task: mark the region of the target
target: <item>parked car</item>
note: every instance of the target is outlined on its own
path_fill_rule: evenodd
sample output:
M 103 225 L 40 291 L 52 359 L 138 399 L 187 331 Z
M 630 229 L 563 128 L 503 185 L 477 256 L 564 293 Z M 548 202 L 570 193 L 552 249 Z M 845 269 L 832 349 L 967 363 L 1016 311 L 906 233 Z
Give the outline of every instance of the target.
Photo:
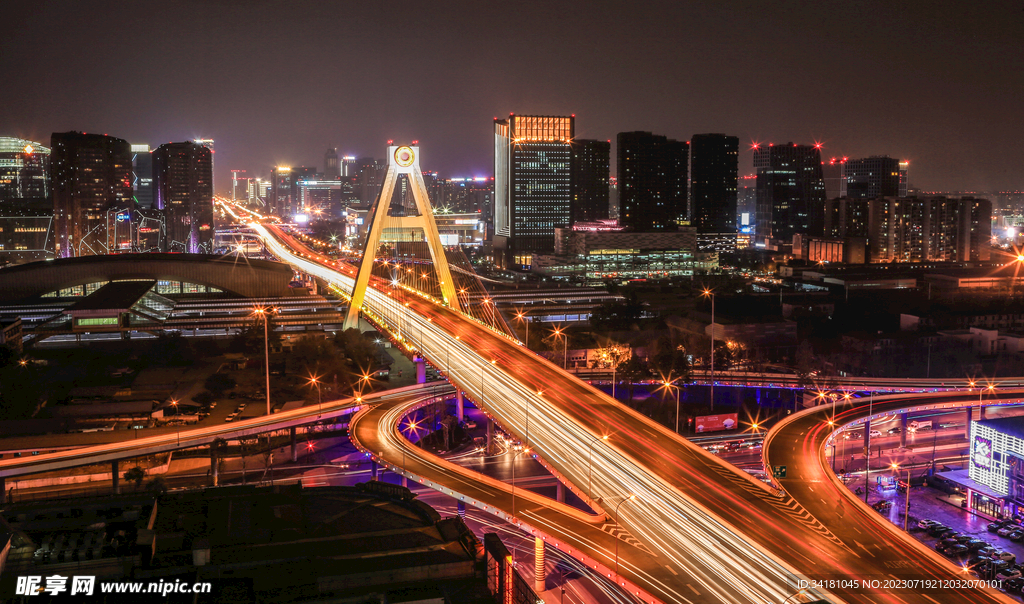
M 1015 542 L 1019 542 L 1024 540 L 1024 530 L 1018 529 L 1006 536 L 1012 541 Z
M 929 529 L 933 526 L 940 524 L 936 521 L 928 519 L 923 519 L 918 522 L 918 528 L 923 529 Z
M 232 415 L 227 416 L 224 421 L 226 422 L 230 422 L 234 420 L 235 419 L 235 415 L 232 414 Z
M 1011 579 L 1019 578 L 1023 575 L 1020 569 L 1016 567 L 1009 567 L 996 574 L 996 579 L 1001 581 L 1005 581 Z
M 973 539 L 964 544 L 972 551 L 972 552 L 991 547 L 991 545 L 983 541 L 975 539 Z
M 952 538 L 956 539 L 958 543 L 965 544 L 975 538 L 971 536 L 965 534 L 961 534 L 957 536 Z M 950 538 L 949 536 L 945 538 Z
M 1014 526 L 1006 526 L 1001 528 L 997 532 L 997 534 L 1002 537 L 1007 537 L 1011 533 L 1017 530 Z
M 1002 589 L 1008 593 L 1019 594 L 1024 590 L 1024 577 L 1019 577 L 1015 578 L 1012 578 L 1002 582 Z
M 1016 556 L 1014 553 L 1002 550 L 996 552 L 991 558 L 994 559 L 1004 560 L 1014 564 L 1016 560 Z
M 964 566 L 969 569 L 974 569 L 980 565 L 988 564 L 991 563 L 992 559 L 988 557 L 984 556 L 977 556 L 977 555 L 970 558 L 965 562 Z
M 1004 520 L 1000 521 L 996 521 L 992 522 L 987 525 L 987 530 L 990 532 L 996 532 L 1012 523 L 1012 521 L 1008 520 Z
M 942 554 L 950 558 L 961 556 L 969 552 L 968 546 L 960 544 L 956 544 L 947 547 L 940 550 Z
M 961 545 L 958 541 L 954 539 L 941 539 L 935 544 L 935 549 L 940 552 L 951 546 L 956 545 Z
M 990 558 L 996 552 L 995 548 L 991 546 L 987 546 L 980 549 L 976 550 L 976 554 L 985 556 Z M 1003 562 L 1005 561 L 993 561 L 995 562 Z
M 951 528 L 942 524 L 937 523 L 928 528 L 928 532 L 930 536 L 936 537 L 940 537 L 944 536 L 947 532 L 954 532 Z

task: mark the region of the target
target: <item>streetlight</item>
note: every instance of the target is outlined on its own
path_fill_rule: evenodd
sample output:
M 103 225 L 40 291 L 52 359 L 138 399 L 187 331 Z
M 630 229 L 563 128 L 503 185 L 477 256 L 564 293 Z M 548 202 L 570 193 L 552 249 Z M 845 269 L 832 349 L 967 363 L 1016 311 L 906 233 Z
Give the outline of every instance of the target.
M 315 386 L 317 390 L 318 394 L 318 419 L 320 419 L 322 412 L 322 402 L 321 389 L 320 382 L 317 376 L 309 375 L 309 384 Z
M 702 293 L 702 296 L 706 297 L 710 297 L 712 305 L 711 322 L 711 351 L 710 369 L 711 375 L 710 396 L 710 408 L 713 413 L 714 401 L 714 361 L 715 325 L 715 295 L 713 290 L 705 288 Z
M 515 515 L 515 463 L 518 456 L 523 453 L 529 453 L 529 448 L 523 448 L 513 454 L 512 461 L 512 479 L 511 483 L 512 499 L 512 517 L 514 521 Z
M 908 531 L 909 504 L 910 488 L 910 468 L 906 468 L 907 474 L 907 486 L 905 496 L 906 502 L 905 507 L 904 528 L 904 532 Z M 897 481 L 899 477 L 899 465 L 895 462 L 891 464 L 892 469 L 897 473 Z
M 589 441 L 589 453 L 588 476 L 588 491 L 589 497 L 593 502 L 592 481 L 592 465 L 593 445 L 598 440 L 596 436 Z M 604 435 L 599 439 L 602 440 L 607 441 L 610 435 Z
M 616 505 L 614 515 L 614 521 L 617 527 L 618 523 L 617 519 L 619 507 L 624 503 L 635 500 L 637 495 L 631 494 Z M 619 540 L 616 536 L 615 543 L 615 573 L 616 581 L 617 583 L 619 578 L 618 563 L 618 544 Z
M 268 307 L 257 307 L 253 310 L 255 315 L 263 318 L 265 330 L 265 363 L 266 395 L 266 401 L 267 415 L 271 415 L 270 388 L 269 357 L 269 323 L 270 313 L 275 309 Z
M 554 328 L 553 333 L 557 338 L 563 338 L 564 346 L 563 370 L 567 370 L 567 337 L 561 329 L 562 328 Z
M 674 386 L 674 380 L 671 379 L 662 381 L 662 387 L 670 392 L 674 389 L 675 390 L 676 406 L 676 411 L 675 432 L 679 434 L 680 404 L 679 388 Z
M 175 416 L 177 419 L 178 413 L 178 405 L 179 401 L 176 399 L 172 399 L 171 402 L 172 405 L 175 409 Z M 177 445 L 181 446 L 180 445 L 180 422 L 176 421 L 177 437 Z
M 519 322 L 525 322 L 526 328 L 526 339 L 525 344 L 527 349 L 529 349 L 529 326 L 530 322 L 526 315 L 521 311 L 517 311 L 516 317 Z

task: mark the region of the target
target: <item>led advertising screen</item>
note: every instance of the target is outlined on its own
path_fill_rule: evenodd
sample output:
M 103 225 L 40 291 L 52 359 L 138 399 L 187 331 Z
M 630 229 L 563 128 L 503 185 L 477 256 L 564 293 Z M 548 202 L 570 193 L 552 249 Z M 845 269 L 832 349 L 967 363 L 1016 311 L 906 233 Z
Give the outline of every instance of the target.
M 696 419 L 696 432 L 708 432 L 730 430 L 735 429 L 738 425 L 738 413 L 728 414 L 704 416 L 698 416 Z

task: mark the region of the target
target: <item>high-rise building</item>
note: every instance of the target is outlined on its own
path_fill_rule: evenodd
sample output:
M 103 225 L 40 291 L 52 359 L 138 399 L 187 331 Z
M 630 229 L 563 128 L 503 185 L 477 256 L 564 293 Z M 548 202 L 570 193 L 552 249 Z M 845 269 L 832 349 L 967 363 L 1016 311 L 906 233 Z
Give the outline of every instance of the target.
M 904 197 L 908 196 L 909 182 L 909 161 L 904 160 L 899 162 L 898 166 L 899 172 L 899 196 Z
M 132 167 L 132 155 L 129 143 L 125 140 L 104 135 L 78 132 L 53 133 L 51 137 L 51 158 L 50 169 L 56 234 L 56 254 L 61 257 L 114 253 L 120 250 L 120 242 L 108 240 L 107 226 L 109 213 L 129 212 L 133 210 L 131 177 Z
M 371 157 L 358 158 L 352 167 L 356 170 L 358 179 L 359 200 L 360 204 L 369 208 L 375 201 L 380 192 L 387 169 L 387 162 L 377 160 Z
M 681 142 L 647 132 L 620 132 L 617 137 L 617 179 L 619 195 L 619 223 L 637 232 L 674 230 L 687 219 L 687 191 L 689 142 Z
M 617 177 L 611 176 L 609 178 L 609 219 L 614 220 L 617 222 L 619 218 L 619 202 Z
M 736 231 L 737 223 L 738 146 L 739 141 L 738 137 L 721 134 L 699 134 L 692 137 L 690 147 L 691 225 L 697 227 L 698 232 L 713 233 L 730 233 Z
M 51 200 L 43 198 L 17 198 L 0 201 L 0 264 L 30 262 L 54 258 L 53 207 Z
M 138 207 L 145 208 L 154 208 L 152 152 L 148 144 L 131 144 L 132 158 L 132 184 L 134 199 Z
M 316 180 L 316 167 L 295 167 L 277 166 L 271 172 L 271 182 L 269 190 L 269 201 L 271 213 L 289 220 L 294 215 L 301 212 L 301 205 L 298 192 L 298 182 L 306 180 Z
M 0 137 L 0 202 L 7 202 L 15 200 L 44 200 L 50 198 L 50 149 L 36 142 L 18 138 Z
M 921 262 L 944 261 L 952 262 L 989 261 L 991 256 L 991 222 L 992 206 L 989 200 L 970 197 L 958 198 L 933 196 L 929 197 L 884 197 L 873 199 L 842 198 L 826 201 L 825 236 L 843 240 L 867 238 L 868 257 L 871 262 Z
M 232 193 L 231 195 L 232 201 L 245 201 L 248 197 L 247 191 L 249 185 L 245 170 L 231 170 L 232 178 Z
M 768 238 L 790 241 L 794 233 L 819 235 L 824 227 L 824 211 L 825 191 L 819 145 L 802 145 L 788 143 L 784 145 L 755 145 L 753 156 L 757 176 L 756 193 L 757 199 L 756 236 L 759 241 Z
M 356 176 L 358 171 L 356 165 L 357 158 L 350 156 L 343 156 L 340 161 L 341 171 L 341 176 Z
M 340 159 L 335 148 L 330 148 L 325 152 L 324 159 L 324 179 L 329 180 L 338 180 L 342 174 Z
M 571 199 L 571 144 L 574 133 L 575 116 L 523 116 L 511 114 L 509 119 L 494 119 L 495 151 L 494 215 L 496 256 L 503 266 L 529 267 L 532 263 L 533 255 L 550 253 L 554 250 L 555 228 L 569 226 Z
M 840 158 L 834 157 L 822 165 L 823 179 L 825 190 L 825 198 L 830 200 L 839 198 L 845 196 L 845 174 L 844 172 L 845 164 L 848 158 L 844 157 Z
M 437 179 L 436 191 L 431 199 L 433 205 L 438 208 L 447 208 L 450 212 L 460 214 L 476 214 L 480 220 L 487 221 L 491 216 L 491 209 L 493 205 L 493 190 L 494 182 L 493 178 L 485 177 L 464 178 L 459 177 L 446 179 Z
M 571 150 L 571 189 L 570 224 L 608 219 L 609 213 L 610 141 L 577 139 L 572 141 Z
M 900 195 L 900 169 L 898 160 L 885 156 L 873 156 L 862 159 L 847 159 L 843 164 L 842 190 L 839 196 L 860 199 L 874 199 L 880 197 L 896 197 Z
M 213 180 L 214 168 L 214 156 L 215 152 L 214 147 L 214 139 L 199 138 L 193 140 L 194 143 L 202 146 L 210 150 L 211 158 L 210 157 L 211 169 L 211 190 L 215 192 L 217 191 L 214 187 L 215 184 Z
M 201 253 L 212 253 L 214 236 L 213 203 L 212 150 L 196 141 L 162 144 L 153 154 L 156 207 L 165 212 L 166 247 L 168 252 Z

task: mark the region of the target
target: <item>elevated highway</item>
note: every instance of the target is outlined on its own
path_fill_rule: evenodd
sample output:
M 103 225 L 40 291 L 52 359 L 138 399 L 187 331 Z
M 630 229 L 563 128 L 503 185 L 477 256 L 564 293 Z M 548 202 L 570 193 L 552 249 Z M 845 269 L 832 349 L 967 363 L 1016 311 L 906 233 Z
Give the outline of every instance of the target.
M 876 550 L 896 547 L 887 533 L 868 534 L 859 543 L 840 538 L 793 498 L 765 487 L 676 435 L 522 348 L 516 341 L 430 299 L 375 281 L 367 291 L 364 308 L 369 318 L 389 329 L 400 342 L 422 353 L 532 450 L 582 498 L 600 511 L 617 516 L 622 535 L 629 534 L 660 561 L 654 569 L 632 549 L 621 552 L 618 583 L 641 597 L 666 602 L 794 602 L 800 580 L 841 576 L 853 578 L 891 574 L 914 579 L 955 579 L 948 565 L 922 557 L 922 565 L 893 572 L 860 546 Z M 343 293 L 352 288 L 353 267 L 332 262 L 307 249 L 276 228 L 253 225 L 272 253 L 304 272 L 319 276 Z M 948 599 L 941 591 L 861 589 L 837 582 L 832 589 L 801 590 L 799 597 L 861 602 L 935 602 L 933 595 Z M 954 596 L 972 602 L 1002 601 L 1005 596 L 993 591 L 976 590 Z M 444 485 L 453 478 L 437 474 L 434 487 L 458 492 L 466 484 Z M 399 466 L 392 447 L 382 447 L 374 453 L 393 466 Z M 582 553 L 592 559 L 602 556 L 598 545 Z

